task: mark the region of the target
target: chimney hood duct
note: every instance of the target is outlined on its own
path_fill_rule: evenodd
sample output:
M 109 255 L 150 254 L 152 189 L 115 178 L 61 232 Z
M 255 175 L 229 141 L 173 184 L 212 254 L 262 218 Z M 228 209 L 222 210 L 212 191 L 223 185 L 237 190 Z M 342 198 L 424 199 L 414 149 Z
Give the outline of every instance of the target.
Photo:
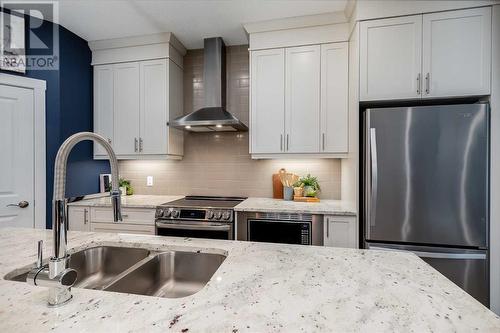
M 248 127 L 237 118 L 225 109 L 226 103 L 226 75 L 225 52 L 225 45 L 221 37 L 204 38 L 204 76 L 203 83 L 205 96 L 204 101 L 204 107 L 191 113 L 177 118 L 170 122 L 169 126 L 189 131 L 196 132 L 248 131 Z

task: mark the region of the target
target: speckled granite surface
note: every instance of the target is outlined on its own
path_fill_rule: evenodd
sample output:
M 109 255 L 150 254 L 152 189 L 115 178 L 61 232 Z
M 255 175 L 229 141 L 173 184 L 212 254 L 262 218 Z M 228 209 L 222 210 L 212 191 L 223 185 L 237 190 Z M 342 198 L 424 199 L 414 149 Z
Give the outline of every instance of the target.
M 22 283 L 3 280 L 4 274 L 35 261 L 35 244 L 38 239 L 45 239 L 46 251 L 50 250 L 51 231 L 24 229 L 0 229 L 0 332 L 70 332 L 300 332 L 500 332 L 500 319 L 495 315 L 413 254 L 320 247 L 228 241 L 189 239 L 135 235 L 105 234 L 69 232 L 69 248 L 82 248 L 102 244 L 144 247 L 152 249 L 179 249 L 209 252 L 227 252 L 228 256 L 206 287 L 192 296 L 174 299 L 159 298 L 73 288 L 74 299 L 67 305 L 53 309 L 46 307 L 47 289 Z
M 353 204 L 345 201 L 337 200 L 322 200 L 317 203 L 311 203 L 288 201 L 279 199 L 265 198 L 248 198 L 248 199 L 236 206 L 234 210 L 244 212 L 275 212 L 298 213 L 323 214 L 356 216 L 356 210 Z
M 121 201 L 122 207 L 139 208 L 156 208 L 156 206 L 179 199 L 183 198 L 185 196 L 158 195 L 132 195 L 130 196 L 122 196 Z M 93 206 L 102 207 L 111 206 L 111 201 L 109 196 L 104 197 L 89 199 L 68 203 L 69 206 Z

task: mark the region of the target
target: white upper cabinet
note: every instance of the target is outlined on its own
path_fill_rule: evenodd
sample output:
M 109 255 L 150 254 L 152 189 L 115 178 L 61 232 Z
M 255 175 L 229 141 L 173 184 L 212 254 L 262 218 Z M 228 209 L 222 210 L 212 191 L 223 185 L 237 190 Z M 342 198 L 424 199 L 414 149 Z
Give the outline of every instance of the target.
M 423 15 L 423 69 L 422 73 L 425 81 L 423 97 L 445 97 L 473 95 L 486 95 L 490 94 L 491 54 L 491 7 L 436 13 Z
M 360 101 L 401 99 L 434 98 L 486 95 L 490 94 L 491 58 L 491 7 L 484 7 L 411 16 L 361 22 L 360 27 Z
M 94 73 L 94 131 L 105 137 L 111 144 L 118 159 L 180 159 L 183 154 L 183 131 L 168 127 L 169 121 L 183 114 L 183 55 L 187 52 L 171 32 L 152 35 L 141 36 L 139 44 L 137 38 L 123 38 L 97 41 L 88 43 L 92 50 Z M 106 151 L 94 144 L 94 159 L 107 159 Z
M 285 91 L 285 53 L 284 49 L 273 49 L 256 51 L 251 53 L 251 147 L 251 153 L 279 153 L 284 151 Z
M 139 130 L 140 87 L 139 74 L 139 63 L 137 62 L 118 64 L 114 65 L 114 137 L 113 147 L 117 155 L 130 155 L 139 152 L 139 139 L 140 135 Z
M 103 65 L 94 67 L 94 132 L 104 137 L 112 145 L 113 135 L 113 65 Z M 95 144 L 94 147 L 94 154 L 104 156 L 106 153 L 104 149 L 101 145 Z
M 321 113 L 320 117 L 321 137 L 321 151 L 331 153 L 348 153 L 348 51 L 348 42 L 321 45 Z
M 314 45 L 312 46 L 295 47 L 286 49 L 285 97 L 285 143 L 286 151 L 292 153 L 314 153 L 319 151 L 320 99 L 320 45 Z
M 421 67 L 422 23 L 422 15 L 410 16 L 361 22 L 360 27 L 360 100 L 374 100 L 407 99 L 420 97 Z
M 145 61 L 140 63 L 140 83 L 141 95 L 140 120 L 140 129 L 139 148 L 140 152 L 147 154 L 166 154 L 167 150 L 167 125 L 167 93 L 167 59 Z

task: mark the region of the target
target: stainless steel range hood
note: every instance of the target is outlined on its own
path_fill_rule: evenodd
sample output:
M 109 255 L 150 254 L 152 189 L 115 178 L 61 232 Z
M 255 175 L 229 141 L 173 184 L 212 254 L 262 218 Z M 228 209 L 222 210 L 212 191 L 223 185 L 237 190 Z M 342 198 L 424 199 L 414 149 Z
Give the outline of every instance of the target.
M 204 80 L 203 82 L 205 97 L 204 101 L 205 107 L 184 116 L 179 117 L 170 122 L 169 126 L 189 131 L 196 132 L 233 131 L 248 131 L 248 127 L 237 118 L 225 109 L 226 103 L 226 75 L 225 52 L 225 46 L 222 38 L 218 37 L 204 39 Z

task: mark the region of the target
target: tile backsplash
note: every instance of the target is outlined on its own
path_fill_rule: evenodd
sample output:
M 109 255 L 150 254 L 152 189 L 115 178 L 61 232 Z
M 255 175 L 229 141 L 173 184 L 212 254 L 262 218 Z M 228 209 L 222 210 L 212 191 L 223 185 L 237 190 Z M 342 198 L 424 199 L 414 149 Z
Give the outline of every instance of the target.
M 272 175 L 283 167 L 302 176 L 308 173 L 318 177 L 322 190 L 320 197 L 327 199 L 340 199 L 340 159 L 264 160 L 252 160 L 249 154 L 248 133 L 224 133 L 185 133 L 184 157 L 181 161 L 161 160 L 139 161 L 119 161 L 120 175 L 130 180 L 136 194 L 145 194 L 214 195 L 268 197 L 272 197 Z M 247 45 L 228 47 L 226 56 L 227 72 L 227 109 L 248 125 L 249 111 L 249 62 Z M 203 50 L 189 50 L 184 59 L 184 112 L 188 113 L 203 107 Z M 154 185 L 150 187 L 146 186 L 146 176 L 154 176 Z

